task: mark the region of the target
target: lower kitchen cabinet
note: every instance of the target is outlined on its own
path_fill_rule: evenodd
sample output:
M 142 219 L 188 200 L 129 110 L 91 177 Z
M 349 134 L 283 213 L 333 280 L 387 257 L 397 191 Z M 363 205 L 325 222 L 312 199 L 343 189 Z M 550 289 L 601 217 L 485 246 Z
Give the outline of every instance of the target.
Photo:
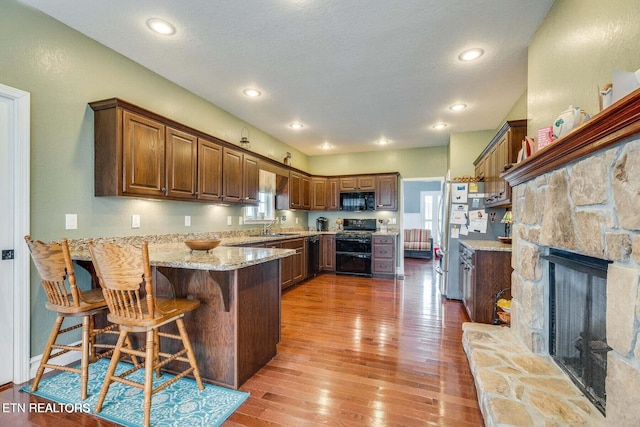
M 335 235 L 321 235 L 321 271 L 335 272 L 336 267 L 335 262 L 336 254 L 336 250 Z
M 307 259 L 305 238 L 300 238 L 296 239 L 286 240 L 281 242 L 281 248 L 286 249 L 292 249 L 296 250 L 295 255 L 288 257 L 282 259 L 282 289 L 285 289 L 298 283 L 306 277 L 306 267 Z
M 373 235 L 372 262 L 372 273 L 374 277 L 391 277 L 395 276 L 396 260 L 396 243 L 397 237 L 394 235 Z
M 507 251 L 476 249 L 469 247 L 461 240 L 460 249 L 460 278 L 463 303 L 471 321 L 481 323 L 493 324 L 494 318 L 495 296 L 500 290 L 511 287 L 511 252 Z

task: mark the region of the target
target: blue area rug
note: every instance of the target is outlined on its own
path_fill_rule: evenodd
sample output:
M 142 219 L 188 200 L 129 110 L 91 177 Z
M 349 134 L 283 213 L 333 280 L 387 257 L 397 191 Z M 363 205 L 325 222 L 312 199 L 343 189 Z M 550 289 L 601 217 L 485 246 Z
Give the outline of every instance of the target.
M 183 378 L 152 396 L 151 425 L 157 427 L 174 426 L 178 427 L 219 426 L 249 397 L 249 393 L 232 390 L 204 383 L 206 389 L 199 391 L 195 380 Z M 80 375 L 75 373 L 62 372 L 41 380 L 37 391 L 32 394 L 48 399 L 63 405 L 66 411 L 72 410 L 93 413 L 109 363 L 109 359 L 102 359 L 90 365 L 88 392 L 88 398 L 84 401 L 80 399 Z M 93 415 L 125 426 L 141 426 L 143 422 L 143 390 L 116 383 L 112 383 L 100 413 Z M 138 382 L 143 382 L 144 368 L 127 377 Z M 154 386 L 170 379 L 172 375 L 164 373 L 161 378 L 154 377 Z M 131 365 L 120 363 L 116 370 L 116 374 L 129 369 Z M 21 389 L 31 394 L 29 385 Z

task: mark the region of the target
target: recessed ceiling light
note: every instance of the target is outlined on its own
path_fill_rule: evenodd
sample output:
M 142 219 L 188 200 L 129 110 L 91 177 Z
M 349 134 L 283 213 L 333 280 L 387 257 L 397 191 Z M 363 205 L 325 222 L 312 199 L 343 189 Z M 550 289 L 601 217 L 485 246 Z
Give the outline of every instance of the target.
M 176 30 L 175 26 L 174 26 L 169 22 L 159 18 L 151 18 L 146 21 L 146 25 L 153 31 L 159 34 L 166 35 L 171 35 L 175 34 Z
M 319 147 L 324 150 L 329 150 L 333 148 L 334 148 L 334 146 L 326 142 Z
M 390 141 L 388 139 L 384 138 L 379 138 L 375 143 L 379 145 L 386 145 L 390 144 Z
M 464 61 L 471 61 L 477 59 L 483 55 L 484 54 L 484 50 L 480 48 L 473 48 L 465 51 L 461 53 L 458 57 L 459 60 Z
M 447 124 L 443 123 L 438 123 L 434 125 L 433 124 L 433 129 L 439 130 L 443 129 L 447 127 Z
M 289 127 L 293 129 L 301 129 L 305 126 L 302 123 L 298 122 L 294 122 L 290 124 L 289 123 Z
M 455 104 L 450 106 L 449 109 L 453 111 L 459 111 L 464 110 L 467 106 L 466 104 L 460 103 L 459 104 Z
M 261 95 L 261 91 L 258 90 L 254 88 L 246 88 L 248 89 L 244 89 L 243 92 L 246 96 L 253 97 L 257 97 Z

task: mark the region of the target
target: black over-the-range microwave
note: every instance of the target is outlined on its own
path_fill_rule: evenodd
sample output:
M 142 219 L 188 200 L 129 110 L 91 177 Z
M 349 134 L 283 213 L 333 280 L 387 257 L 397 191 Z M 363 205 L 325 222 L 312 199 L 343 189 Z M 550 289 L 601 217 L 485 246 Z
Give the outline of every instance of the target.
M 375 210 L 375 192 L 340 192 L 340 210 L 347 211 L 371 211 Z

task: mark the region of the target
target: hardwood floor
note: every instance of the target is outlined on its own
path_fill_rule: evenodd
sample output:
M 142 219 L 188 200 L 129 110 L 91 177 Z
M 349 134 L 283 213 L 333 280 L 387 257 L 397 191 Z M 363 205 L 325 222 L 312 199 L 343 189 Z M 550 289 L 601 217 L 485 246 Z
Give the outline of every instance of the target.
M 405 259 L 405 280 L 369 279 L 329 274 L 322 275 L 284 293 L 282 300 L 282 337 L 277 356 L 242 386 L 241 390 L 250 392 L 252 396 L 222 425 L 227 426 L 452 426 L 461 427 L 484 426 L 472 378 L 461 343 L 461 324 L 469 320 L 460 302 L 442 300 L 436 288 L 432 263 L 426 260 Z M 0 425 L 55 426 L 114 426 L 90 415 L 30 414 L 0 413 Z M 44 401 L 18 391 L 19 386 L 10 386 L 0 390 L 0 403 Z

